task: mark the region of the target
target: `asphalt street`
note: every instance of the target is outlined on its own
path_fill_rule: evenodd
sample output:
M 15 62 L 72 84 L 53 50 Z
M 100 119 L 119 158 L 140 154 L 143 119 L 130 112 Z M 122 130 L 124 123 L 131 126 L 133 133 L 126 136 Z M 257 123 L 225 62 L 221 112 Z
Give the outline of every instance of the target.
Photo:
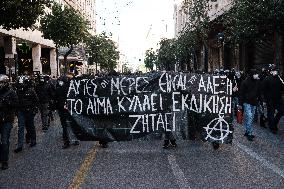
M 36 121 L 38 137 L 38 144 L 33 149 L 26 145 L 22 153 L 16 154 L 11 151 L 15 148 L 17 122 L 12 132 L 9 170 L 0 171 L 0 189 L 7 189 L 78 188 L 89 189 L 144 188 L 180 189 L 221 188 L 267 188 L 284 189 L 284 118 L 279 125 L 280 132 L 276 135 L 271 133 L 266 129 L 255 126 L 255 133 L 256 137 L 254 142 L 247 141 L 243 134 L 241 125 L 235 124 L 234 140 L 232 145 L 224 144 L 217 150 L 213 149 L 210 143 L 205 143 L 198 140 L 194 141 L 178 140 L 178 148 L 162 149 L 162 141 L 143 141 L 139 140 L 128 142 L 112 142 L 107 149 L 100 148 L 97 142 L 80 142 L 80 146 L 72 146 L 68 149 L 62 150 L 61 128 L 57 117 L 46 134 L 41 132 L 39 116 L 37 116 Z

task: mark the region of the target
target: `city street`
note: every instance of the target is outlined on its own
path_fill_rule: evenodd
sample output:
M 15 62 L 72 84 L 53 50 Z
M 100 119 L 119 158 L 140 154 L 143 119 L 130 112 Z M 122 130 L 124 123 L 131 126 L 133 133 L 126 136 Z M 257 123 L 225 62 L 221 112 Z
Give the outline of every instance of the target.
M 47 133 L 41 133 L 40 122 L 38 114 L 36 120 L 38 129 L 38 145 L 32 149 L 26 145 L 22 153 L 16 154 L 12 152 L 15 147 L 16 139 L 16 123 L 12 132 L 11 142 L 10 169 L 0 172 L 0 189 L 59 188 L 94 188 L 98 189 L 119 188 L 193 188 L 271 188 L 280 189 L 284 187 L 284 142 L 284 124 L 282 118 L 279 134 L 275 135 L 256 125 L 255 133 L 256 137 L 254 142 L 247 141 L 240 125 L 236 124 L 233 145 L 222 145 L 218 151 L 214 150 L 210 144 L 199 141 L 185 141 L 178 140 L 178 148 L 162 149 L 162 141 L 148 141 L 112 142 L 107 149 L 103 149 L 95 142 L 81 142 L 79 146 L 72 146 L 65 150 L 61 150 L 61 129 L 57 116 L 51 127 Z
M 284 0 L 142 0 L 36 0 L 32 1 L 14 0 L 0 0 L 0 189 L 272 189 L 284 189 Z M 51 121 L 51 110 L 56 110 Z

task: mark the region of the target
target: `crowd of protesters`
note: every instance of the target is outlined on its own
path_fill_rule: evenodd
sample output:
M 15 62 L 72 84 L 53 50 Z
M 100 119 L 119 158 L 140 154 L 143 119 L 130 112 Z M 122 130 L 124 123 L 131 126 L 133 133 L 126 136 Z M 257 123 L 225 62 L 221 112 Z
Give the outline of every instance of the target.
M 233 71 L 228 74 L 234 85 L 232 99 L 233 97 L 234 116 L 238 110 L 243 112 L 243 121 L 244 135 L 249 141 L 253 141 L 255 137 L 253 130 L 254 122 L 258 122 L 260 127 L 267 128 L 274 134 L 277 134 L 278 130 L 278 124 L 281 118 L 284 114 L 284 83 L 283 79 L 279 76 L 279 71 L 275 65 L 271 64 L 266 67 L 261 69 L 263 70 L 259 71 L 255 69 L 250 69 L 246 75 L 242 74 L 243 73 Z
M 47 132 L 53 119 L 54 112 L 56 109 L 60 119 L 63 132 L 63 149 L 70 147 L 70 144 L 79 145 L 79 140 L 70 140 L 71 131 L 69 125 L 70 116 L 66 104 L 66 96 L 70 80 L 74 77 L 74 73 L 69 73 L 56 79 L 52 79 L 47 75 L 36 75 L 32 78 L 27 75 L 18 76 L 17 80 L 12 85 L 7 75 L 0 75 L 0 134 L 1 138 L 0 149 L 0 160 L 3 170 L 8 169 L 10 135 L 14 120 L 17 114 L 18 122 L 18 136 L 17 147 L 13 152 L 20 153 L 23 149 L 25 141 L 31 147 L 36 146 L 37 142 L 35 125 L 34 120 L 35 116 L 39 111 L 42 125 L 41 126 L 43 132 Z M 227 75 L 231 80 L 233 84 L 233 91 L 232 100 L 234 117 L 237 111 L 243 111 L 243 119 L 244 135 L 249 141 L 253 141 L 254 137 L 253 129 L 254 121 L 259 118 L 259 123 L 261 127 L 268 127 L 272 133 L 276 134 L 278 129 L 277 125 L 280 119 L 284 114 L 284 83 L 278 73 L 277 68 L 273 65 L 269 65 L 268 69 L 262 69 L 261 74 L 253 69 L 249 70 L 247 74 L 233 70 L 220 70 L 212 74 Z M 163 148 L 167 148 L 170 146 L 177 147 L 176 141 L 171 133 L 166 133 Z M 104 148 L 108 147 L 107 141 L 99 141 L 99 144 Z M 112 71 L 109 75 L 114 76 L 119 74 Z
M 71 143 L 74 145 L 79 145 L 79 141 L 77 140 L 69 126 L 71 118 L 66 105 L 66 96 L 68 89 L 70 80 L 74 77 L 74 74 L 70 72 L 56 79 L 55 78 L 51 79 L 50 76 L 37 74 L 32 77 L 25 74 L 18 76 L 12 84 L 8 76 L 1 74 L 0 77 L 0 153 L 0 161 L 2 170 L 8 169 L 9 152 L 10 142 L 10 136 L 14 121 L 16 117 L 18 118 L 17 139 L 17 146 L 14 150 L 15 153 L 19 153 L 23 151 L 24 143 L 29 144 L 30 147 L 34 147 L 37 143 L 35 122 L 34 117 L 39 112 L 41 120 L 41 127 L 43 132 L 47 132 L 53 119 L 55 109 L 57 111 L 63 131 L 62 133 L 63 143 L 62 149 L 70 148 Z M 98 143 L 104 148 L 108 147 L 108 143 L 102 140 Z M 108 75 L 115 75 L 114 72 Z
M 22 151 L 24 146 L 25 141 L 31 148 L 37 145 L 36 130 L 34 119 L 36 114 L 40 112 L 42 131 L 45 132 L 49 129 L 50 123 L 53 119 L 54 109 L 58 112 L 63 130 L 63 149 L 70 147 L 70 139 L 67 126 L 68 117 L 67 108 L 65 105 L 66 97 L 66 93 L 68 89 L 68 82 L 74 76 L 69 74 L 61 77 L 56 80 L 52 80 L 48 75 L 35 75 L 33 78 L 27 75 L 20 75 L 13 84 L 9 82 L 9 78 L 5 75 L 0 75 L 0 126 L 0 134 L 1 138 L 0 149 L 0 161 L 2 164 L 2 169 L 4 170 L 8 168 L 9 151 L 10 143 L 10 135 L 14 120 L 17 114 L 18 122 L 18 137 L 17 146 L 14 152 L 18 153 Z M 78 145 L 79 141 L 74 139 L 74 145 Z

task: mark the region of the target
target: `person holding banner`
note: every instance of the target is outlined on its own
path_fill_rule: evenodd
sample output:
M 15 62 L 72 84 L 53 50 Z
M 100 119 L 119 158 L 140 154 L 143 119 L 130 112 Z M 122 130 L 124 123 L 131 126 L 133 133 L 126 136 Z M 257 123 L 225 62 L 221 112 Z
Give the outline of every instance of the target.
M 58 79 L 55 93 L 54 100 L 55 106 L 58 112 L 58 113 L 63 131 L 62 138 L 63 136 L 63 144 L 62 149 L 65 149 L 70 147 L 70 137 L 68 133 L 68 122 L 70 118 L 68 117 L 70 116 L 68 110 L 66 103 L 66 95 L 68 91 L 68 88 L 70 80 L 74 77 L 73 74 L 67 74 L 63 76 L 62 76 Z M 79 141 L 75 139 L 74 144 L 75 145 L 79 145 Z
M 257 73 L 255 69 L 251 69 L 248 73 L 247 78 L 243 81 L 241 85 L 240 96 L 240 105 L 243 105 L 244 111 L 244 120 L 243 124 L 245 131 L 244 137 L 245 135 L 249 141 L 253 141 L 254 137 L 253 132 L 253 122 L 259 100 L 260 94 L 259 81 L 258 83 L 259 78 L 259 74 Z M 239 106 L 240 110 L 243 106 Z
M 54 98 L 54 102 L 59 116 L 61 125 L 62 126 L 63 134 L 62 132 L 63 144 L 62 149 L 65 149 L 69 147 L 70 145 L 70 141 L 67 129 L 67 122 L 68 114 L 68 110 L 65 103 L 66 103 L 66 96 L 68 89 L 68 85 L 70 78 L 71 80 L 71 75 L 69 78 L 67 74 L 66 76 L 62 76 L 57 80 L 57 84 Z

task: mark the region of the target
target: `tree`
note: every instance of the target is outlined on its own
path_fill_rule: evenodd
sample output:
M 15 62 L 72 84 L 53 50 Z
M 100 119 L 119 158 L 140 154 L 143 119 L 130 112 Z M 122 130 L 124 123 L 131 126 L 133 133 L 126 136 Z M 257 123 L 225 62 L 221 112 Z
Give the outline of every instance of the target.
M 187 26 L 184 30 L 185 32 L 189 32 L 189 31 L 193 32 L 194 31 L 200 35 L 198 37 L 202 38 L 207 37 L 209 28 L 210 17 L 209 19 L 208 13 L 210 9 L 209 0 L 185 0 L 184 3 L 184 13 L 187 14 L 188 18 L 188 21 Z
M 181 70 L 183 70 L 185 69 L 185 65 L 189 65 L 191 59 L 193 58 L 194 50 L 197 45 L 196 32 L 192 31 L 188 31 L 179 35 L 177 39 L 175 41 L 176 53 L 175 51 L 176 59 L 178 62 Z
M 117 65 L 117 63 L 119 59 L 119 52 L 114 42 L 110 39 L 103 33 L 98 35 L 92 36 L 87 40 L 87 52 L 89 55 L 89 60 L 90 64 L 96 64 L 96 67 L 99 63 L 101 69 L 108 71 L 114 70 Z
M 235 0 L 233 6 L 230 10 L 225 16 L 224 21 L 226 28 L 226 36 L 231 40 L 239 42 L 248 41 L 254 41 L 260 39 L 264 37 L 269 33 L 274 31 L 283 34 L 284 28 L 284 1 L 278 0 Z
M 156 65 L 157 56 L 154 50 L 153 49 L 153 48 L 146 50 L 144 64 L 145 62 L 145 67 L 150 70 L 152 71 L 154 67 L 155 63 Z
M 72 51 L 74 46 L 84 41 L 89 34 L 88 31 L 88 23 L 81 14 L 76 12 L 72 7 L 65 6 L 64 9 L 60 4 L 54 3 L 52 7 L 52 12 L 44 16 L 41 20 L 41 24 L 40 29 L 43 33 L 44 38 L 53 40 L 57 48 L 60 46 L 70 48 L 68 52 L 64 56 L 64 60 L 65 72 L 66 70 L 67 61 L 67 57 Z
M 208 10 L 209 12 L 210 8 L 209 0 L 185 0 L 183 3 L 183 8 L 184 12 L 187 16 L 187 21 L 186 26 L 180 34 L 176 42 L 176 57 L 180 64 L 182 70 L 184 69 L 184 65 L 189 63 L 190 59 L 194 58 L 196 50 L 202 45 L 205 49 L 205 52 L 207 52 L 208 46 L 208 35 L 210 28 L 210 19 L 208 15 Z M 197 69 L 196 62 L 195 61 L 194 69 Z
M 0 3 L 0 24 L 3 28 L 8 30 L 12 29 L 25 28 L 23 29 L 31 28 L 36 22 L 39 17 L 45 13 L 44 11 L 45 7 L 50 5 L 50 0 L 1 0 Z
M 178 63 L 182 71 L 186 68 L 184 66 L 189 64 L 190 60 L 196 56 L 195 53 L 201 43 L 205 47 L 205 51 L 207 52 L 208 46 L 208 35 L 210 27 L 209 23 L 210 19 L 209 20 L 208 12 L 210 9 L 209 0 L 184 0 L 182 9 L 187 16 L 188 22 L 179 35 L 177 39 L 173 40 L 174 39 L 163 39 L 160 43 L 160 48 L 158 51 L 158 57 L 157 64 L 162 68 L 168 70 L 173 70 L 176 63 Z M 196 65 L 190 67 L 193 67 L 197 70 Z
M 168 71 L 173 70 L 176 62 L 175 54 L 176 50 L 175 50 L 176 48 L 174 44 L 174 40 L 172 39 L 162 39 L 159 43 L 160 47 L 157 52 L 158 52 L 157 57 L 156 65 L 160 68 L 158 69 L 163 69 Z

